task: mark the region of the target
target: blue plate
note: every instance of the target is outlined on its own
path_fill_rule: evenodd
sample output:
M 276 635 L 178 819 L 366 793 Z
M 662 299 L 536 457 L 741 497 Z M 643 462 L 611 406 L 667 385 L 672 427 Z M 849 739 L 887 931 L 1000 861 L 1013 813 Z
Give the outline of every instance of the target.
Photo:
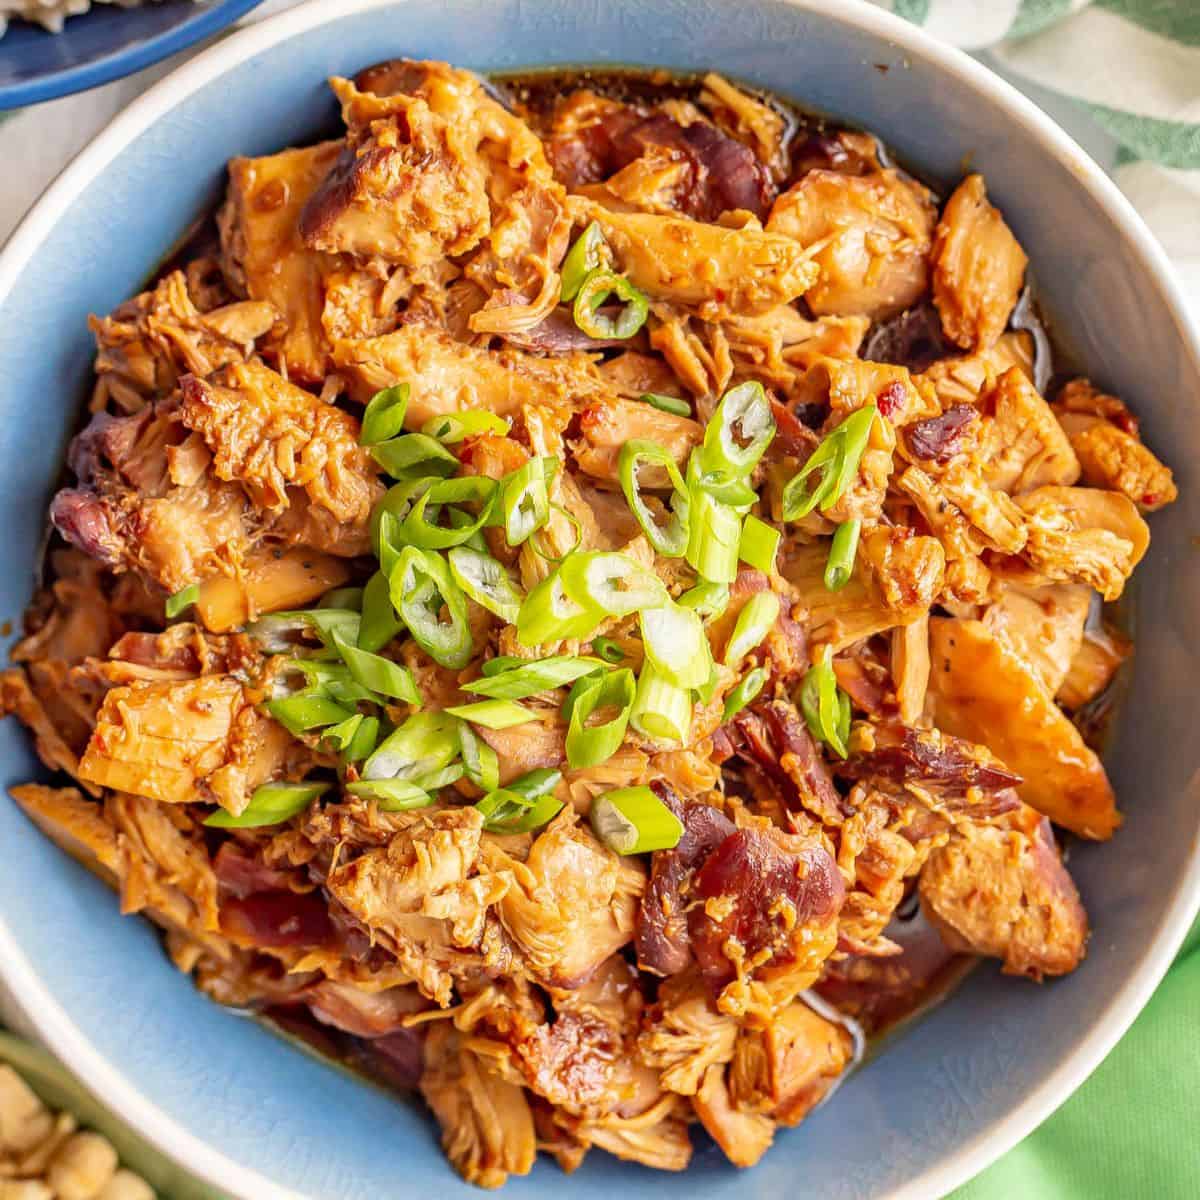
M 0 42 L 0 110 L 16 108 L 94 87 L 133 73 L 225 28 L 257 5 L 262 0 L 214 0 L 198 4 L 190 0 L 164 0 L 134 10 L 96 2 L 88 13 L 66 19 L 62 33 L 52 35 L 39 25 L 13 20 Z
M 506 1188 L 504 1200 L 780 1200 L 925 1200 L 942 1195 L 1013 1144 L 1067 1097 L 1124 1032 L 1166 969 L 1196 911 L 1200 885 L 1200 756 L 1196 693 L 1200 653 L 1200 347 L 1163 252 L 1103 172 L 1029 102 L 964 55 L 943 48 L 878 8 L 841 0 L 393 0 L 319 0 L 237 33 L 182 67 L 131 106 L 53 185 L 0 256 L 0 619 L 19 620 L 64 447 L 87 397 L 93 346 L 85 321 L 135 293 L 184 229 L 220 196 L 230 155 L 270 153 L 328 130 L 337 108 L 323 80 L 395 55 L 429 56 L 480 69 L 585 61 L 723 70 L 879 132 L 902 157 L 945 183 L 960 177 L 966 161 L 981 172 L 1036 267 L 1047 312 L 1090 376 L 1133 406 L 1146 437 L 1176 470 L 1181 501 L 1152 518 L 1153 542 L 1138 574 L 1132 687 L 1107 760 L 1127 821 L 1112 842 L 1075 846 L 1071 863 L 1096 931 L 1080 970 L 1041 987 L 982 967 L 950 1001 L 900 1035 L 799 1128 L 782 1131 L 758 1168 L 740 1173 L 704 1144 L 686 1174 L 659 1174 L 596 1152 L 568 1179 L 548 1159 Z M 378 1200 L 410 1197 L 479 1200 L 443 1160 L 432 1120 L 417 1106 L 358 1083 L 203 997 L 169 964 L 149 923 L 120 916 L 111 891 L 57 849 L 0 795 L 0 978 L 25 1020 L 99 1094 L 154 1144 L 240 1200 Z M 25 729 L 0 722 L 0 787 L 39 773 Z

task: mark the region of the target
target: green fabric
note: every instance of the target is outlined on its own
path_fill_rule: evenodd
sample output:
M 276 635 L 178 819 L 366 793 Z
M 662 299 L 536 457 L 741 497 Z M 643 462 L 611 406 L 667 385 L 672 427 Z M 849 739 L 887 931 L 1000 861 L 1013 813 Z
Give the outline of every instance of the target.
M 1128 1034 L 1075 1095 L 1033 1134 L 1000 1161 L 953 1194 L 953 1200 L 1193 1200 L 1200 1194 L 1200 1137 L 1197 1130 L 1200 1105 L 1200 926 L 1197 922 L 1172 969 Z

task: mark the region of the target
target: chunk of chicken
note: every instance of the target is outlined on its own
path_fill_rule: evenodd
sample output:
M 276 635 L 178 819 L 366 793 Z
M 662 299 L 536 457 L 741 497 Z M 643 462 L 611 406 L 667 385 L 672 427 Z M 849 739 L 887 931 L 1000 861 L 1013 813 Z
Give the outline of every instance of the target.
M 928 615 L 894 630 L 891 635 L 891 670 L 901 722 L 909 726 L 919 724 L 923 717 L 930 670 L 928 627 Z
M 739 1167 L 749 1167 L 755 1165 L 772 1145 L 776 1123 L 761 1113 L 744 1111 L 736 1106 L 730 1094 L 725 1067 L 715 1064 L 707 1070 L 700 1088 L 691 1101 L 697 1118 L 732 1164 Z
M 980 464 L 981 476 L 988 486 L 1015 495 L 1046 485 L 1073 485 L 1080 478 L 1080 462 L 1072 445 L 1049 406 L 1038 393 L 1023 370 L 1015 366 L 1002 373 L 992 388 L 980 397 L 980 409 L 985 415 L 974 452 Z
M 728 1077 L 729 1093 L 739 1110 L 762 1113 L 785 1126 L 796 1126 L 827 1095 L 853 1057 L 854 1042 L 847 1028 L 823 1017 L 801 1000 L 786 1006 L 765 1028 L 746 1028 L 740 1031 Z
M 490 351 L 465 345 L 432 327 L 413 323 L 379 338 L 340 343 L 335 350 L 337 366 L 346 374 L 353 397 L 364 404 L 379 390 L 399 382 L 409 382 L 411 394 L 406 420 L 410 428 L 419 428 L 428 418 L 464 410 L 481 409 L 503 416 L 513 416 L 523 405 L 599 397 L 608 391 L 594 365 L 584 355 L 572 354 L 543 358 L 515 350 Z
M 987 745 L 1009 768 L 1025 779 L 1017 790 L 1025 802 L 1060 825 L 1086 838 L 1108 839 L 1120 823 L 1115 797 L 1099 759 L 1018 654 L 981 622 L 934 617 L 930 622 L 930 650 L 933 665 L 930 682 L 934 724 L 948 733 Z
M 476 947 L 480 941 L 489 912 L 511 888 L 512 876 L 507 870 L 480 869 L 480 839 L 483 817 L 474 807 L 465 807 L 420 813 L 412 825 L 386 843 L 332 869 L 325 883 L 330 894 L 389 947 L 426 996 L 445 1007 L 450 1003 L 453 972 L 471 961 L 459 951 Z
M 321 509 L 337 524 L 349 527 L 350 553 L 364 553 L 369 545 L 367 526 L 371 511 L 383 492 L 379 472 L 368 452 L 358 445 L 359 423 L 354 417 L 291 384 L 259 362 L 229 366 L 205 381 L 190 375 L 183 380 L 180 416 L 186 427 L 202 435 L 213 456 L 212 471 L 219 479 L 240 482 L 258 508 L 274 514 L 289 506 L 288 488 L 303 488 L 310 502 L 308 510 Z
M 619 213 L 590 202 L 576 200 L 581 220 L 596 220 L 613 251 L 617 264 L 633 285 L 653 299 L 665 301 L 695 312 L 708 321 L 732 315 L 756 315 L 801 297 L 816 281 L 820 270 L 796 240 L 756 228 L 733 229 L 678 217 L 639 213 Z
M 578 824 L 574 811 L 567 807 L 534 841 L 525 864 L 512 863 L 515 883 L 499 904 L 500 919 L 523 957 L 529 974 L 547 986 L 579 987 L 605 959 L 633 939 L 636 905 L 646 883 L 642 866 L 635 858 L 621 858 L 598 842 L 588 829 Z
M 815 314 L 862 315 L 879 321 L 917 303 L 929 288 L 929 259 L 936 213 L 929 190 L 891 168 L 857 176 L 817 168 L 808 172 L 776 201 L 766 226 L 767 231 L 791 236 L 810 250 L 822 273 L 805 298 Z
M 612 396 L 594 400 L 584 407 L 580 415 L 581 440 L 573 446 L 576 463 L 581 470 L 599 480 L 606 480 L 611 487 L 616 484 L 618 459 L 625 442 L 634 439 L 650 439 L 666 449 L 681 468 L 691 450 L 702 441 L 703 428 L 697 421 L 658 409 L 639 401 Z M 644 470 L 641 476 L 644 487 L 667 487 L 666 473 L 660 468 Z
M 298 226 L 303 209 L 338 159 L 344 143 L 335 141 L 258 158 L 233 158 L 229 164 L 229 192 L 219 216 L 224 270 L 237 290 L 251 299 L 270 303 L 284 318 L 286 328 L 276 350 L 287 376 L 309 382 L 322 382 L 328 363 L 329 348 L 322 322 L 326 276 L 339 266 L 339 260 L 303 246 Z
M 273 777 L 282 762 L 290 738 L 282 727 L 258 712 L 239 679 L 226 675 L 209 675 L 193 680 L 137 683 L 109 690 L 100 709 L 97 725 L 79 767 L 80 778 L 99 786 L 176 805 L 209 799 L 236 816 L 244 810 L 255 787 Z
M 243 301 L 202 313 L 193 301 L 183 271 L 168 272 L 153 288 L 120 305 L 108 317 L 88 319 L 97 343 L 96 370 L 98 387 L 92 409 L 99 410 L 111 406 L 126 413 L 138 411 L 147 402 L 171 393 L 181 375 L 188 373 L 205 375 L 228 363 L 244 361 L 254 349 L 255 342 L 270 332 L 280 318 L 273 304 L 260 300 Z
M 681 1095 L 695 1095 L 707 1070 L 714 1065 L 722 1065 L 732 1060 L 739 1028 L 736 1020 L 718 1009 L 714 1004 L 707 984 L 695 972 L 670 977 L 660 985 L 658 1000 L 650 1011 L 638 1040 L 638 1053 L 643 1062 L 659 1071 L 662 1087 Z
M 120 874 L 120 858 L 116 829 L 105 819 L 103 805 L 86 799 L 76 788 L 57 788 L 32 783 L 14 786 L 9 792 L 23 812 L 61 849 L 112 886 L 117 887 Z
M 1084 583 L 1098 591 L 1107 602 L 1120 597 L 1126 582 L 1149 546 L 1149 530 L 1131 500 L 1117 492 L 1080 487 L 1044 486 L 1018 497 L 1017 503 L 1027 516 L 1028 539 L 1021 554 L 1035 570 L 1048 580 Z
M 384 97 L 359 90 L 351 80 L 337 77 L 330 80 L 348 130 L 346 142 L 327 176 L 309 197 L 299 217 L 299 235 L 309 250 L 382 258 L 411 269 L 472 250 L 490 228 L 487 163 L 477 153 L 481 133 L 475 110 L 483 91 L 476 75 L 437 64 L 413 64 L 415 70 L 430 67 L 415 94 L 398 91 Z
M 62 770 L 78 780 L 79 760 L 77 752 L 62 736 L 57 722 L 51 719 L 42 702 L 30 687 L 30 679 L 25 671 L 13 668 L 0 673 L 0 713 L 16 716 L 33 734 L 35 750 L 43 763 L 52 770 Z M 96 794 L 96 788 L 81 780 L 86 789 Z
M 424 1046 L 424 1068 L 419 1085 L 421 1093 L 442 1128 L 442 1146 L 448 1158 L 465 1181 L 491 1189 L 501 1186 L 511 1174 L 522 1175 L 530 1172 L 537 1154 L 533 1118 L 522 1088 L 491 1071 L 486 1057 L 471 1048 L 470 1039 L 445 1022 L 436 1022 L 428 1031 Z
M 1088 932 L 1087 917 L 1074 884 L 1064 867 L 1048 820 L 1027 807 L 996 825 L 967 823 L 956 828 L 945 846 L 934 851 L 920 875 L 919 888 L 923 911 L 952 949 L 1001 958 L 1006 973 L 1025 975 L 1036 980 L 1073 971 L 1084 956 Z
M 794 404 L 814 404 L 829 409 L 825 425 L 831 429 L 857 410 L 872 402 L 891 425 L 898 427 L 923 418 L 938 415 L 939 409 L 932 389 L 902 366 L 853 358 L 843 359 L 814 355 L 810 366 L 790 398 Z
M 1090 588 L 1074 584 L 1053 585 L 1040 588 L 1027 588 L 1010 584 L 1005 586 L 998 600 L 987 608 L 981 619 L 990 631 L 1008 642 L 1042 683 L 1051 696 L 1057 693 L 1081 647 L 1092 596 Z
M 1057 692 L 1056 699 L 1069 709 L 1076 710 L 1099 696 L 1109 686 L 1123 662 L 1129 657 L 1133 649 L 1132 641 L 1107 625 L 1098 629 L 1085 632 L 1080 645 Z
M 980 349 L 971 354 L 938 359 L 916 377 L 931 385 L 943 411 L 957 404 L 975 404 L 984 391 L 1009 369 L 1018 366 L 1032 385 L 1034 378 L 1034 339 L 1028 331 L 1009 331 L 1002 334 L 991 346 Z
M 1059 410 L 1058 419 L 1080 463 L 1084 483 L 1090 486 L 1121 492 L 1144 513 L 1156 511 L 1174 501 L 1178 495 L 1172 472 L 1135 436 L 1110 421 L 1077 412 Z
M 948 200 L 935 232 L 933 250 L 933 297 L 947 335 L 957 344 L 968 349 L 987 349 L 1002 335 L 1018 299 L 1028 259 L 998 210 L 988 202 L 982 175 L 974 174 L 967 176 Z
M 823 584 L 828 551 L 825 544 L 790 547 L 780 563 L 780 573 L 794 586 L 796 602 L 808 611 L 811 636 L 817 642 L 831 644 L 836 651 L 873 634 L 917 621 L 924 616 L 942 589 L 946 557 L 936 538 L 907 536 L 907 531 L 881 526 L 863 532 L 852 578 L 840 591 L 830 592 Z

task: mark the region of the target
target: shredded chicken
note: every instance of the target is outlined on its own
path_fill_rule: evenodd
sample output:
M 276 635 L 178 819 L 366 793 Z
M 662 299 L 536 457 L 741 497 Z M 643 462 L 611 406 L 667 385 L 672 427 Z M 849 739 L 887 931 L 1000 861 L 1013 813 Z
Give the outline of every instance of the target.
M 215 1002 L 259 1013 L 389 1087 L 422 1096 L 461 1177 L 486 1188 L 531 1171 L 540 1150 L 571 1172 L 594 1152 L 670 1172 L 688 1168 L 697 1123 L 735 1166 L 749 1166 L 831 1094 L 862 1059 L 865 1038 L 920 1009 L 978 955 L 1035 981 L 1070 972 L 1084 959 L 1090 924 L 1052 828 L 1107 840 L 1122 822 L 1104 766 L 1086 739 L 1112 710 L 1133 644 L 1113 608 L 1150 545 L 1146 517 L 1178 494 L 1126 403 L 1079 378 L 1043 398 L 1056 369 L 1018 241 L 973 174 L 942 204 L 870 135 L 834 129 L 712 72 L 696 80 L 565 72 L 498 85 L 445 63 L 397 59 L 330 81 L 345 129 L 332 141 L 229 162 L 225 202 L 144 291 L 89 324 L 97 342 L 89 420 L 70 446 L 42 576 L 0 681 L 0 711 L 23 722 L 52 780 L 15 786 L 12 799 L 38 828 L 162 929 L 169 959 Z

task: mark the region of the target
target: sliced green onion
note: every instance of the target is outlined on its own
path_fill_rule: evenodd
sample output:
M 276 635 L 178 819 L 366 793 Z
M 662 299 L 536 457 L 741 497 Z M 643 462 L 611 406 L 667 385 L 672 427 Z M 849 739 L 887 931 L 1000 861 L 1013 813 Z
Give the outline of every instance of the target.
M 736 511 L 701 489 L 692 489 L 690 496 L 691 525 L 686 557 L 688 562 L 704 580 L 717 583 L 730 583 L 736 578 L 741 528 L 741 522 Z
M 594 604 L 581 604 L 566 593 L 561 567 L 531 589 L 522 604 L 517 619 L 518 638 L 522 645 L 529 647 L 564 639 L 584 639 L 601 623 L 606 614 Z
M 634 674 L 628 668 L 602 674 L 577 696 L 571 708 L 565 744 L 568 764 L 575 770 L 597 765 L 609 759 L 621 745 L 626 732 L 636 692 Z M 616 708 L 616 715 L 605 722 L 589 726 L 588 721 L 599 709 Z
M 671 683 L 659 676 L 653 667 L 648 664 L 643 667 L 640 675 L 633 709 L 630 716 L 630 722 L 636 730 L 653 739 L 674 741 L 685 745 L 689 735 L 692 715 L 692 701 L 689 691 Z
M 281 699 L 268 701 L 265 707 L 271 716 L 295 736 L 312 729 L 340 723 L 352 716 L 354 711 L 338 704 L 327 696 L 305 692 Z
M 498 490 L 496 481 L 484 476 L 473 475 L 454 478 L 434 483 L 416 500 L 399 526 L 398 536 L 403 543 L 425 549 L 444 549 L 463 544 L 486 525 L 491 515 Z M 430 506 L 436 511 L 443 505 L 464 502 L 477 503 L 480 509 L 474 519 L 463 512 L 464 519 L 455 528 L 435 525 L 427 514 Z
M 745 381 L 726 392 L 706 427 L 702 451 L 704 470 L 709 471 L 723 471 L 737 477 L 746 476 L 754 469 L 775 435 L 776 424 L 769 400 L 761 384 L 756 381 Z
M 403 550 L 389 577 L 391 599 L 413 638 L 440 665 L 452 669 L 461 669 L 472 657 L 473 644 L 467 617 L 466 599 L 451 574 L 445 559 L 435 553 L 410 546 Z
M 364 687 L 379 695 L 418 706 L 423 702 L 410 669 L 382 656 L 352 646 L 335 636 L 335 643 L 353 678 Z
M 423 712 L 412 715 L 388 735 L 365 762 L 362 773 L 365 779 L 405 778 L 410 780 L 448 766 L 459 754 L 460 748 L 457 722 L 442 713 Z
M 362 702 L 375 702 L 376 698 L 371 691 L 353 678 L 348 667 L 342 663 L 312 658 L 295 658 L 287 660 L 287 671 L 303 674 L 309 686 L 300 695 L 322 695 L 353 712 L 354 706 Z
M 352 586 L 332 589 L 322 596 L 318 604 L 318 608 L 348 611 L 361 611 L 364 595 L 364 588 Z
M 478 736 L 467 722 L 460 722 L 458 729 L 460 747 L 465 773 L 469 781 L 486 793 L 495 790 L 499 785 L 499 762 L 497 752 Z
M 568 303 L 574 300 L 588 274 L 607 261 L 607 246 L 601 229 L 597 221 L 591 221 L 571 246 L 563 260 L 560 273 L 561 281 L 561 302 Z
M 600 551 L 574 554 L 558 569 L 566 595 L 583 607 L 591 606 L 610 616 L 621 616 L 666 603 L 669 597 L 665 586 L 654 572 L 627 555 L 616 552 Z
M 403 629 L 403 623 L 399 620 L 391 600 L 390 587 L 386 576 L 378 570 L 368 581 L 363 591 L 362 611 L 357 642 L 359 649 L 374 653 L 390 643 Z
M 511 546 L 520 545 L 534 532 L 544 526 L 549 518 L 549 496 L 546 470 L 541 459 L 531 459 L 506 477 L 500 483 L 500 502 L 507 544 Z
M 368 403 L 363 415 L 359 441 L 362 446 L 373 446 L 394 438 L 402 432 L 411 389 L 407 382 L 379 390 Z
M 639 618 L 646 659 L 652 665 L 659 676 L 682 689 L 700 687 L 709 676 L 712 667 L 711 652 L 701 619 L 694 610 L 672 603 L 668 603 L 658 608 L 642 610 Z
M 383 560 L 382 525 L 385 515 L 389 514 L 396 518 L 394 524 L 398 527 L 423 491 L 437 481 L 436 477 L 428 477 L 400 480 L 390 488 L 372 510 L 369 526 L 372 544 L 372 551 L 376 558 Z
M 530 662 L 462 685 L 464 691 L 497 698 L 517 700 L 563 686 L 597 669 L 597 661 L 577 656 L 555 656 Z
M 468 597 L 509 624 L 516 624 L 523 597 L 522 593 L 512 581 L 507 568 L 488 553 L 466 546 L 459 546 L 450 550 L 447 556 L 450 572 L 456 583 Z
M 629 507 L 656 552 L 666 557 L 681 557 L 686 550 L 690 524 L 689 507 L 686 486 L 672 455 L 658 443 L 643 439 L 633 439 L 623 444 L 618 461 L 618 478 Z M 660 526 L 654 515 L 641 497 L 638 467 L 642 461 L 662 467 L 666 472 L 673 489 L 671 517 L 665 526 Z
M 774 574 L 776 569 L 776 557 L 781 538 L 780 531 L 751 513 L 744 518 L 739 546 L 739 559 L 768 575 Z
M 677 603 L 683 607 L 693 609 L 702 617 L 708 618 L 720 616 L 728 606 L 730 599 L 730 589 L 726 583 L 701 582 L 678 597 Z
M 868 441 L 877 411 L 873 403 L 855 411 L 826 436 L 800 470 L 786 485 L 782 494 L 783 518 L 788 521 L 798 520 L 819 507 L 824 513 L 843 495 L 857 470 Z M 809 479 L 816 471 L 820 472 L 819 482 L 810 485 Z
M 500 730 L 527 723 L 537 718 L 537 713 L 526 707 L 509 700 L 499 699 L 492 699 L 484 701 L 448 707 L 444 711 L 448 714 L 484 727 L 489 729 Z
M 697 700 L 702 704 L 706 705 L 711 702 L 721 681 L 721 675 L 715 663 L 713 663 L 708 677 L 702 685 L 694 689 Z
M 322 735 L 322 740 L 330 742 L 337 749 L 341 751 L 351 745 L 364 719 L 363 714 L 356 713 L 345 720 L 327 728 Z
M 744 656 L 761 643 L 777 622 L 781 607 L 779 596 L 772 591 L 756 592 L 740 610 L 724 654 L 725 666 L 736 666 Z
M 400 520 L 388 511 L 382 514 L 380 526 L 380 546 L 378 557 L 381 572 L 390 579 L 399 560 L 403 547 L 399 534 Z
M 268 783 L 257 788 L 252 795 L 249 803 L 242 813 L 236 816 L 221 808 L 206 818 L 203 823 L 209 827 L 232 829 L 270 826 L 289 820 L 306 809 L 311 802 L 329 789 L 329 783 Z
M 640 401 L 646 403 L 659 410 L 670 414 L 685 417 L 692 417 L 692 406 L 684 399 L 657 393 L 648 392 L 643 394 L 639 397 Z
M 510 427 L 508 422 L 494 413 L 483 410 L 465 410 L 431 417 L 422 427 L 420 432 L 445 444 L 456 444 L 469 438 L 489 434 L 504 436 L 508 434 Z
M 498 655 L 482 663 L 481 674 L 486 677 L 490 677 L 523 665 L 530 660 L 510 655 Z
M 306 609 L 307 620 L 329 650 L 335 649 L 334 640 L 339 637 L 352 642 L 356 640 L 360 630 L 361 620 L 359 612 L 349 609 L 329 608 Z
M 806 674 L 800 687 L 800 705 L 807 724 L 814 737 L 826 743 L 843 759 L 847 757 L 847 742 L 850 722 L 850 708 L 849 699 L 838 686 L 832 664 L 832 646 L 825 645 L 821 658 Z
M 589 813 L 590 822 L 598 838 L 613 851 L 621 855 L 630 855 L 674 848 L 684 833 L 682 823 L 648 786 L 635 786 L 610 791 L 594 800 Z
M 598 339 L 626 339 L 633 336 L 644 324 L 648 316 L 649 306 L 646 296 L 624 277 L 606 268 L 599 267 L 589 272 L 582 282 L 574 299 L 573 316 L 576 326 L 590 337 Z M 620 313 L 615 319 L 599 310 L 612 295 L 622 304 Z
M 564 506 L 556 502 L 551 502 L 550 508 L 565 518 L 572 527 L 574 539 L 571 545 L 560 555 L 551 555 L 542 550 L 539 542 L 548 530 L 549 522 L 531 536 L 529 544 L 540 557 L 553 564 L 558 565 L 581 546 L 583 538 L 583 527 L 577 516 Z
M 172 620 L 195 604 L 199 597 L 200 591 L 198 584 L 193 583 L 171 595 L 166 599 L 164 607 L 166 620 Z
M 627 657 L 625 652 L 617 642 L 607 637 L 594 637 L 592 641 L 592 650 L 594 655 L 610 665 L 620 663 Z
M 501 788 L 493 790 L 475 806 L 485 816 L 484 829 L 496 833 L 510 833 L 529 832 L 545 824 L 555 816 L 564 805 L 552 795 L 563 775 L 559 770 L 537 769 Z
M 372 446 L 370 450 L 373 458 L 386 473 L 396 479 L 412 478 L 419 476 L 452 476 L 459 467 L 459 460 L 438 441 L 424 434 L 413 433 L 399 436 Z
M 861 529 L 861 519 L 855 518 L 841 523 L 835 531 L 824 575 L 824 585 L 828 591 L 837 591 L 844 587 L 852 575 Z
M 430 793 L 435 792 L 456 782 L 464 776 L 465 772 L 464 765 L 459 761 L 437 770 L 414 776 L 410 782 Z
M 401 779 L 373 779 L 356 781 L 345 786 L 345 791 L 352 796 L 377 800 L 379 809 L 388 812 L 404 811 L 431 806 L 436 800 L 425 789 L 409 781 Z
M 380 726 L 380 720 L 374 716 L 365 716 L 344 748 L 341 757 L 343 763 L 357 763 L 369 758 L 376 748 Z
M 724 707 L 723 720 L 728 721 L 759 695 L 766 681 L 767 673 L 764 667 L 756 667 L 743 677 L 727 696 Z

